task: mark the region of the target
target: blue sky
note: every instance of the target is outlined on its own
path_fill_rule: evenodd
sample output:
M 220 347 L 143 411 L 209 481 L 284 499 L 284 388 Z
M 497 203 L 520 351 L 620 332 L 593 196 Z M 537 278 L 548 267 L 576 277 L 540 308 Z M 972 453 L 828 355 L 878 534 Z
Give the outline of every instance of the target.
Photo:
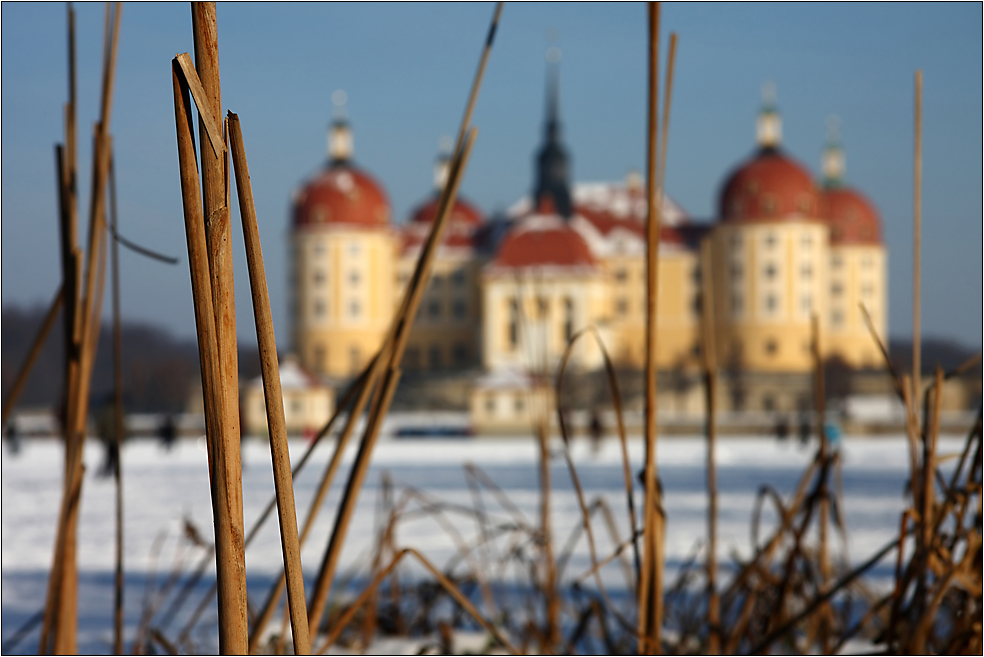
M 663 5 L 663 53 L 670 29 L 680 38 L 668 158 L 667 191 L 696 219 L 712 219 L 722 179 L 753 150 L 754 122 L 763 81 L 776 83 L 787 151 L 816 173 L 828 115 L 839 115 L 849 181 L 867 194 L 881 211 L 889 254 L 891 335 L 911 335 L 913 79 L 916 68 L 924 70 L 924 158 L 923 325 L 925 334 L 955 338 L 978 348 L 982 342 L 982 11 L 980 3 L 692 4 Z M 333 90 L 346 90 L 357 160 L 383 183 L 399 221 L 430 191 L 438 139 L 456 131 L 493 8 L 490 4 L 358 4 L 226 3 L 217 7 L 224 108 L 237 112 L 242 121 L 278 335 L 287 340 L 287 214 L 291 191 L 322 164 Z M 506 4 L 474 120 L 480 132 L 462 192 L 487 212 L 510 205 L 532 185 L 532 157 L 541 135 L 547 46 L 561 47 L 561 112 L 575 180 L 615 180 L 644 165 L 646 26 L 643 4 Z M 135 241 L 181 257 L 180 267 L 162 265 L 122 252 L 124 316 L 161 325 L 185 337 L 194 333 L 175 145 L 170 58 L 192 48 L 190 9 L 183 3 L 124 5 L 112 129 L 116 146 L 121 232 Z M 47 303 L 59 282 L 53 145 L 62 139 L 61 108 L 67 97 L 64 4 L 2 3 L 2 304 Z M 80 135 L 87 135 L 97 115 L 103 7 L 88 3 L 77 6 Z M 237 226 L 237 301 L 241 339 L 255 341 L 241 237 Z M 89 139 L 81 139 L 82 191 L 89 180 Z

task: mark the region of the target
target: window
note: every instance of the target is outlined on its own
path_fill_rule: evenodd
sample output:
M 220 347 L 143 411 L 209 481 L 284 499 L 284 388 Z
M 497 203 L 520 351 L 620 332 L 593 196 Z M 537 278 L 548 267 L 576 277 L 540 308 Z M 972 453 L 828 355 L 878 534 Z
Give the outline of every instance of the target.
M 358 318 L 361 313 L 361 303 L 357 300 L 352 300 L 349 304 L 349 313 L 350 317 L 354 318 Z
M 772 338 L 769 338 L 764 345 L 765 353 L 771 357 L 774 357 L 778 352 L 779 346 L 776 340 Z
M 544 319 L 547 317 L 549 310 L 549 300 L 545 297 L 542 296 L 537 298 L 537 310 L 539 319 Z
M 325 246 L 323 242 L 318 241 L 314 244 L 313 253 L 316 258 L 320 258 L 324 256 L 325 252 Z
M 741 236 L 737 234 L 733 234 L 730 239 L 730 245 L 733 251 L 737 251 L 742 247 L 742 243 Z
M 841 255 L 833 255 L 831 262 L 833 269 L 838 269 L 842 266 L 843 262 Z
M 467 313 L 467 306 L 466 302 L 462 299 L 455 299 L 452 305 L 452 311 L 454 318 L 460 320 L 465 318 Z
M 348 245 L 348 253 L 351 255 L 356 256 L 360 254 L 361 250 L 361 245 L 357 242 L 352 241 Z
M 628 302 L 626 298 L 619 298 L 616 302 L 616 314 L 625 317 L 628 313 Z
M 743 299 L 740 294 L 734 293 L 731 297 L 731 306 L 732 314 L 735 315 L 741 314 L 743 307 Z
M 743 268 L 741 262 L 733 262 L 730 269 L 731 271 L 731 276 L 734 281 L 741 281 L 743 274 Z
M 766 247 L 770 249 L 775 247 L 777 243 L 777 238 L 774 232 L 770 232 L 766 234 L 764 242 Z
M 810 279 L 812 276 L 812 266 L 808 263 L 802 265 L 801 270 L 801 277 L 804 279 Z
M 496 408 L 496 399 L 492 394 L 488 394 L 485 399 L 485 410 L 487 414 L 491 415 L 495 414 Z
M 419 369 L 420 365 L 420 350 L 416 347 L 408 347 L 405 353 L 404 358 L 405 367 L 409 369 Z
M 353 375 L 358 373 L 361 367 L 361 359 L 359 347 L 355 346 L 351 346 L 349 351 L 350 361 L 350 371 Z
M 801 308 L 804 313 L 810 313 L 812 310 L 812 299 L 810 294 L 806 294 L 801 297 Z
M 427 306 L 428 312 L 428 317 L 431 319 L 438 319 L 441 314 L 441 302 L 437 299 L 430 299 Z
M 618 282 L 623 283 L 627 280 L 628 276 L 627 271 L 623 268 L 618 268 L 615 273 L 615 278 Z
M 767 311 L 772 312 L 776 311 L 778 307 L 778 297 L 774 294 L 771 293 L 766 295 L 765 300 L 765 306 Z
M 518 328 L 519 314 L 518 301 L 515 299 L 511 299 L 509 303 L 508 336 L 508 340 L 510 348 L 515 349 L 518 345 Z
M 692 300 L 691 305 L 692 310 L 695 315 L 701 315 L 703 307 L 702 298 L 701 294 L 697 293 L 699 294 L 695 294 Z
M 808 249 L 812 247 L 812 235 L 808 233 L 804 233 L 801 238 L 801 245 L 803 249 Z
M 433 275 L 431 280 L 431 284 L 435 289 L 443 286 L 443 277 L 440 275 Z
M 775 399 L 772 394 L 766 393 L 763 397 L 763 409 L 767 412 L 771 412 L 775 411 L 776 407 Z
M 839 327 L 843 326 L 844 322 L 844 318 L 843 311 L 839 309 L 835 309 L 832 313 L 831 320 L 833 327 Z
M 429 365 L 431 369 L 440 369 L 442 365 L 441 349 L 439 345 L 432 345 L 429 351 Z
M 456 366 L 463 367 L 468 364 L 468 349 L 466 345 L 457 342 L 453 347 L 452 354 L 453 360 Z
M 861 294 L 866 297 L 872 296 L 873 291 L 873 285 L 869 282 L 864 282 L 861 287 Z
M 359 285 L 361 279 L 360 272 L 356 270 L 350 271 L 348 276 L 349 284 L 354 287 Z
M 303 411 L 303 403 L 301 399 L 295 398 L 291 400 L 290 406 L 292 415 L 295 416 L 301 415 Z
M 514 410 L 517 414 L 525 412 L 525 398 L 520 394 L 515 396 L 514 401 Z
M 569 342 L 573 336 L 574 330 L 574 301 L 570 298 L 564 298 L 564 338 L 565 342 Z
M 698 265 L 693 268 L 691 275 L 692 281 L 696 284 L 700 285 L 702 278 L 702 274 L 701 269 L 699 265 Z
M 836 281 L 831 284 L 831 292 L 833 296 L 840 296 L 843 292 L 843 287 L 842 282 Z
M 324 372 L 326 369 L 326 362 L 327 358 L 326 347 L 323 345 L 319 344 L 314 347 L 313 356 L 315 367 L 318 372 Z
M 321 269 L 316 269 L 313 274 L 313 282 L 316 287 L 320 287 L 324 284 L 325 280 L 325 272 Z
M 452 284 L 456 287 L 463 287 L 466 282 L 466 276 L 464 270 L 457 270 L 453 272 L 451 278 Z
M 320 320 L 324 318 L 326 311 L 326 305 L 323 299 L 315 299 L 313 306 L 313 313 L 315 318 Z
M 776 210 L 776 202 L 775 198 L 771 195 L 763 195 L 762 202 L 762 206 L 764 214 L 770 215 L 774 214 Z M 767 242 L 768 247 L 772 245 Z
M 777 268 L 775 264 L 770 262 L 765 265 L 764 270 L 765 277 L 769 280 L 775 280 L 777 273 Z

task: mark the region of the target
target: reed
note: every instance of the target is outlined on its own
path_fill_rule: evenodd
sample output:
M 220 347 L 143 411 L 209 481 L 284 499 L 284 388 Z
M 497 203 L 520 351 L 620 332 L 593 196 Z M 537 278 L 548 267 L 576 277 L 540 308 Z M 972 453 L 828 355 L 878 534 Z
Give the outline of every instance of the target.
M 228 128 L 235 171 L 253 302 L 258 345 L 260 355 L 276 493 L 284 564 L 295 654 L 310 654 L 310 642 L 293 491 L 293 487 L 275 335 L 247 160 L 238 116 L 230 111 L 228 119 Z
M 717 420 L 717 370 L 714 303 L 714 277 L 713 257 L 710 240 L 705 240 L 701 246 L 701 310 L 702 348 L 705 386 L 707 451 L 706 474 L 708 503 L 707 522 L 706 584 L 707 588 L 707 652 L 712 655 L 718 655 L 721 649 L 720 598 L 717 588 L 717 483 L 716 460 Z
M 63 287 L 59 287 L 54 296 L 40 328 L 23 363 L 20 368 L 6 400 L 4 400 L 0 423 L 5 425 L 10 412 L 16 403 L 31 371 L 42 349 L 64 303 Z

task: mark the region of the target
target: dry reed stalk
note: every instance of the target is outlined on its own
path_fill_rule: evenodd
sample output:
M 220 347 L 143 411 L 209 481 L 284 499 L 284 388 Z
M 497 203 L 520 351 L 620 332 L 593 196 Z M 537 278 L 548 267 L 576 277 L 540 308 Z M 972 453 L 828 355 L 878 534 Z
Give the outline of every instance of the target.
M 826 409 L 826 394 L 821 347 L 821 338 L 819 316 L 814 313 L 811 318 L 812 352 L 814 372 L 814 392 L 817 436 L 820 444 L 818 457 L 821 463 L 820 477 L 818 481 L 819 509 L 819 568 L 821 593 L 825 592 L 830 578 L 830 562 L 828 550 L 829 505 L 828 476 L 831 456 L 829 452 L 828 438 L 825 425 Z M 819 628 L 821 649 L 825 655 L 830 652 L 830 623 L 832 611 L 827 604 L 820 608 Z
M 570 440 L 560 402 L 563 390 L 563 379 L 567 364 L 577 341 L 584 335 L 589 334 L 594 337 L 602 352 L 606 354 L 607 362 L 607 352 L 602 339 L 596 328 L 592 326 L 576 332 L 569 341 L 560 361 L 555 381 L 558 421 L 563 441 L 563 451 L 583 520 L 583 527 L 588 539 L 589 552 L 592 568 L 598 589 L 610 612 L 626 627 L 631 627 L 630 623 L 622 618 L 609 596 L 600 574 L 595 539 L 590 520 L 590 513 L 586 504 L 583 489 L 570 450 Z
M 917 70 L 915 74 L 914 105 L 914 141 L 913 170 L 914 180 L 913 203 L 913 319 L 912 355 L 912 400 L 918 400 L 920 396 L 921 382 L 921 234 L 922 210 L 922 70 Z
M 376 396 L 376 403 L 370 412 L 360 448 L 345 488 L 328 547 L 325 553 L 309 608 L 309 620 L 312 634 L 316 633 L 324 611 L 334 574 L 358 495 L 367 472 L 370 458 L 381 424 L 393 395 L 400 375 L 399 365 L 405 348 L 413 318 L 416 314 L 448 217 L 477 132 L 476 128 L 471 128 L 461 149 L 456 152 L 450 167 L 448 182 L 441 196 L 439 210 L 408 287 L 401 310 L 394 318 L 386 342 L 393 345 L 386 371 Z
M 6 424 L 8 416 L 15 404 L 32 369 L 34 364 L 42 349 L 64 303 L 64 286 L 60 286 L 55 294 L 39 330 L 11 388 L 11 390 L 3 404 L 1 424 Z
M 655 457 L 656 443 L 656 304 L 659 231 L 656 182 L 657 148 L 659 21 L 659 3 L 649 2 L 648 7 L 648 44 L 647 185 L 646 263 L 647 273 L 645 395 L 645 420 L 644 429 L 645 451 L 642 564 L 637 594 L 639 654 L 650 654 L 659 650 L 660 629 L 656 626 L 655 597 L 661 594 L 657 573 L 659 558 L 655 524 L 659 522 L 657 511 L 658 495 Z
M 94 129 L 92 194 L 90 204 L 88 263 L 82 300 L 76 304 L 72 319 L 67 370 L 65 478 L 51 574 L 40 641 L 40 652 L 76 653 L 77 603 L 77 564 L 76 560 L 78 509 L 82 476 L 81 450 L 85 435 L 89 391 L 100 321 L 103 277 L 105 270 L 105 186 L 110 149 L 109 126 L 118 37 L 120 7 L 117 3 L 114 13 L 107 4 L 100 117 Z M 75 138 L 74 133 L 75 96 L 74 79 L 74 16 L 69 13 L 69 105 L 66 110 L 67 149 L 57 151 L 62 156 L 68 151 L 68 158 L 59 157 L 59 195 L 62 232 L 63 268 L 73 267 L 76 281 L 80 281 L 81 256 L 74 244 L 75 235 L 66 233 L 74 227 L 75 190 L 74 185 Z
M 412 548 L 403 548 L 395 556 L 388 566 L 379 572 L 373 580 L 335 623 L 333 628 L 323 643 L 316 648 L 314 654 L 324 654 L 337 639 L 356 613 L 369 599 L 380 584 L 396 567 L 405 556 L 412 555 L 430 572 L 449 595 L 510 653 L 516 655 L 521 654 L 495 626 L 482 615 L 450 580 L 430 563 L 422 554 Z
M 238 116 L 230 111 L 228 118 L 228 128 L 240 207 L 263 380 L 283 556 L 295 654 L 310 654 L 310 646 L 293 489 L 292 478 L 275 335 L 247 160 Z
M 121 655 L 123 651 L 123 618 L 124 586 L 123 551 L 124 535 L 123 522 L 122 451 L 124 436 L 122 347 L 118 244 L 117 240 L 113 238 L 111 253 L 112 282 L 113 334 L 114 391 L 114 432 L 116 456 L 113 466 L 113 471 L 115 494 L 115 533 L 114 604 L 113 608 L 114 632 L 114 652 Z M 116 202 L 115 165 L 111 158 L 109 173 L 110 211 L 112 235 L 117 233 L 118 220 Z
M 175 106 L 175 115 L 182 197 L 201 368 L 212 503 L 216 540 L 216 572 L 219 600 L 220 652 L 234 652 L 241 642 L 238 634 L 245 631 L 245 602 L 239 595 L 241 569 L 235 568 L 235 551 L 229 517 L 231 510 L 225 503 L 226 469 L 220 465 L 226 414 L 221 410 L 227 399 L 222 392 L 216 321 L 213 309 L 207 247 L 191 119 L 191 100 L 178 62 L 172 61 L 172 72 Z
M 238 381 L 238 361 L 230 215 L 228 150 L 218 154 L 212 149 L 204 114 L 211 110 L 214 124 L 221 124 L 221 95 L 216 10 L 215 3 L 192 2 L 191 10 L 196 70 L 210 107 L 199 107 L 199 155 L 201 159 L 201 188 L 215 334 L 218 369 L 213 393 L 224 398 L 214 409 L 224 415 L 213 445 L 216 457 L 213 461 L 213 507 L 216 514 L 216 557 L 219 597 L 219 617 L 220 651 L 226 653 L 246 653 L 248 645 L 244 531 L 241 470 Z
M 706 423 L 707 446 L 706 473 L 708 502 L 707 523 L 708 538 L 706 564 L 707 610 L 707 652 L 711 655 L 719 655 L 721 650 L 720 598 L 717 588 L 717 500 L 716 446 L 717 432 L 717 371 L 713 276 L 713 260 L 710 240 L 705 240 L 701 245 L 701 264 L 702 302 L 701 307 L 703 359 L 707 416 Z

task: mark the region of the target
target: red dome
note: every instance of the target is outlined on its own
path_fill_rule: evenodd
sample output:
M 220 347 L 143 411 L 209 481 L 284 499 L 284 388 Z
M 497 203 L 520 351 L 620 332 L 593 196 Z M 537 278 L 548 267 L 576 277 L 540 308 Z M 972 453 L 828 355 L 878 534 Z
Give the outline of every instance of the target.
M 833 188 L 822 191 L 820 199 L 821 214 L 829 223 L 831 230 L 830 240 L 832 245 L 857 244 L 881 244 L 881 223 L 877 212 L 870 202 L 860 193 L 849 188 Z
M 380 227 L 389 225 L 390 209 L 388 199 L 380 184 L 368 174 L 348 164 L 327 167 L 298 190 L 293 207 L 293 223 L 295 227 L 334 224 L 348 224 L 367 227 Z
M 720 196 L 719 213 L 724 221 L 765 221 L 781 219 L 816 218 L 819 213 L 818 195 L 810 174 L 806 169 L 776 149 L 763 149 L 749 161 L 738 168 L 728 179 Z
M 459 196 L 455 201 L 449 219 L 451 223 L 459 223 L 477 226 L 483 222 L 483 217 L 480 211 Z M 440 194 L 435 194 L 430 199 L 419 206 L 411 213 L 410 221 L 414 223 L 432 223 L 436 218 L 440 202 Z
M 512 229 L 503 240 L 494 262 L 494 267 L 511 268 L 519 268 L 544 266 L 563 267 L 594 267 L 595 261 L 587 244 L 577 232 L 559 220 L 546 225 L 536 225 L 527 227 L 522 224 Z

